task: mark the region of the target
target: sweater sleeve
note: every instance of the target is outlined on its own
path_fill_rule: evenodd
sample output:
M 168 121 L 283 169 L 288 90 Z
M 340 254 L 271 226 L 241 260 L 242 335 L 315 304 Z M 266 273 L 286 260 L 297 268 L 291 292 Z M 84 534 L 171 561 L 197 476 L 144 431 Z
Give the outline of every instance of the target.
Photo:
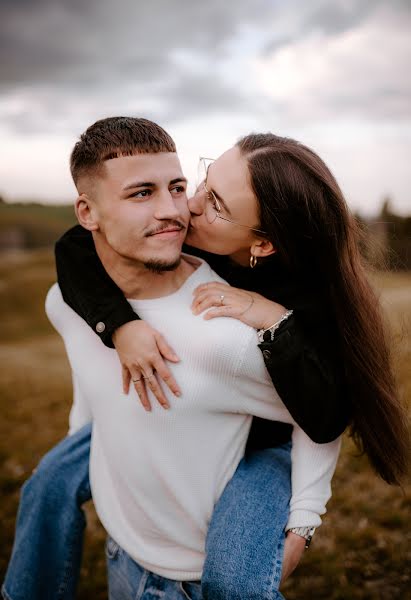
M 72 329 L 72 324 L 68 312 L 74 314 L 65 304 L 60 289 L 56 283 L 50 289 L 46 298 L 45 309 L 50 322 L 65 342 L 65 334 Z M 69 435 L 74 433 L 92 420 L 92 416 L 89 404 L 81 393 L 77 378 L 72 366 L 73 402 L 69 417 Z
M 287 528 L 298 526 L 319 526 L 321 522 L 321 516 L 326 510 L 326 504 L 331 495 L 331 481 L 336 465 L 340 449 L 340 438 L 328 443 L 320 444 L 313 442 L 305 432 L 296 424 L 278 393 L 273 386 L 261 355 L 256 349 L 255 345 L 256 334 L 252 330 L 240 348 L 237 363 L 235 394 L 237 387 L 241 389 L 244 403 L 241 407 L 241 411 L 260 418 L 287 423 L 293 425 L 291 460 L 291 472 L 292 494 L 290 502 L 290 514 Z
M 138 315 L 134 312 L 121 291 L 106 272 L 95 250 L 94 242 L 91 233 L 78 225 L 67 231 L 56 243 L 55 251 L 58 281 L 64 300 L 78 315 L 82 317 L 99 336 L 106 346 L 113 348 L 112 335 L 117 328 L 130 321 L 139 319 Z
M 326 347 L 318 349 L 311 343 L 293 315 L 281 325 L 275 334 L 273 341 L 261 343 L 259 346 L 263 354 L 265 364 L 276 390 L 295 421 L 315 443 L 326 443 L 338 438 L 350 423 L 350 406 L 342 379 L 341 369 L 334 352 Z
M 73 402 L 69 416 L 69 428 L 68 435 L 72 435 L 84 426 L 92 421 L 92 415 L 90 407 L 87 401 L 81 393 L 81 391 L 77 377 L 74 372 L 72 372 L 73 392 Z
M 341 445 L 341 437 L 327 444 L 316 444 L 307 436 L 301 428 L 295 426 L 293 431 L 292 442 L 291 461 L 292 465 L 291 484 L 292 493 L 290 503 L 290 511 L 289 518 L 286 528 L 309 526 L 317 527 L 322 523 L 320 515 L 326 513 L 326 505 L 331 496 L 331 481 L 336 467 Z

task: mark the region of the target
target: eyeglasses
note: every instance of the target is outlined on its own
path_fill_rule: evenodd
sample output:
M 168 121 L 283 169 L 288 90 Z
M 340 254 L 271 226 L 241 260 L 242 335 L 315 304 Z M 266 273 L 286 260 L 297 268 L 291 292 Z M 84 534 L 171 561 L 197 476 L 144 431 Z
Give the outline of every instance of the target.
M 267 235 L 265 231 L 246 225 L 240 223 L 222 215 L 222 208 L 221 203 L 213 191 L 208 189 L 207 184 L 207 180 L 208 170 L 214 159 L 202 157 L 200 157 L 198 171 L 197 190 L 201 189 L 205 189 L 206 199 L 204 214 L 209 224 L 214 223 L 217 218 L 262 234 Z

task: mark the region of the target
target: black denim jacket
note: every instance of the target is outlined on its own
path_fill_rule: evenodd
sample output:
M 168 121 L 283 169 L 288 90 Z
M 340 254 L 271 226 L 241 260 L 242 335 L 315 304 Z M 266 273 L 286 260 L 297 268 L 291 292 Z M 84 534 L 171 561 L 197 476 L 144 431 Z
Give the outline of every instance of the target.
M 294 314 L 279 327 L 273 341 L 260 344 L 267 369 L 276 389 L 293 418 L 314 442 L 323 443 L 332 441 L 342 433 L 350 422 L 351 408 L 344 380 L 343 369 L 335 343 L 333 322 L 325 307 L 319 305 L 315 291 L 307 292 L 307 279 L 295 284 L 280 268 L 275 257 L 252 270 L 234 265 L 228 258 L 206 253 L 185 245 L 184 251 L 205 259 L 213 269 L 233 286 L 255 291 L 294 310 Z M 55 248 L 58 279 L 64 300 L 98 333 L 106 346 L 113 347 L 112 336 L 115 329 L 129 321 L 139 319 L 122 293 L 105 271 L 96 253 L 92 235 L 82 227 L 76 226 L 64 234 L 58 241 Z M 292 429 L 290 425 L 265 420 L 254 417 L 246 449 L 273 447 L 289 440 Z M 97 323 L 104 323 L 105 327 L 103 333 L 96 330 Z

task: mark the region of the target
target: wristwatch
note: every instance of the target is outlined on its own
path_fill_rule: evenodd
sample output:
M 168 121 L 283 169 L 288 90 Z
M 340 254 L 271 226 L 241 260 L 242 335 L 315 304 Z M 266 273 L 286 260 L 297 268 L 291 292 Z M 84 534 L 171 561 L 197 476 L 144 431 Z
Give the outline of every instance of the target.
M 304 527 L 296 527 L 288 529 L 286 533 L 291 532 L 302 537 L 306 540 L 305 548 L 308 548 L 310 544 L 316 528 L 311 526 L 308 526 Z

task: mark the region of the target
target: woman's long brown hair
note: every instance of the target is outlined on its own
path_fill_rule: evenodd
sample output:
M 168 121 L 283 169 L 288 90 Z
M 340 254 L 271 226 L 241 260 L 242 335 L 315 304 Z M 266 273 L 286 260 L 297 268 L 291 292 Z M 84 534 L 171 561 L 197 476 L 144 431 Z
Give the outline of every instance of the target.
M 324 162 L 310 149 L 292 139 L 279 137 L 269 133 L 247 135 L 236 144 L 247 161 L 251 184 L 259 203 L 261 227 L 278 250 L 277 257 L 293 278 L 301 278 L 321 295 L 320 301 L 326 301 L 335 326 L 335 343 L 338 348 L 349 402 L 352 407 L 351 432 L 359 448 L 365 452 L 377 473 L 389 484 L 399 484 L 408 468 L 410 442 L 406 412 L 400 401 L 391 364 L 390 353 L 379 302 L 367 278 L 364 262 L 359 251 L 357 224 L 351 215 L 336 180 Z

